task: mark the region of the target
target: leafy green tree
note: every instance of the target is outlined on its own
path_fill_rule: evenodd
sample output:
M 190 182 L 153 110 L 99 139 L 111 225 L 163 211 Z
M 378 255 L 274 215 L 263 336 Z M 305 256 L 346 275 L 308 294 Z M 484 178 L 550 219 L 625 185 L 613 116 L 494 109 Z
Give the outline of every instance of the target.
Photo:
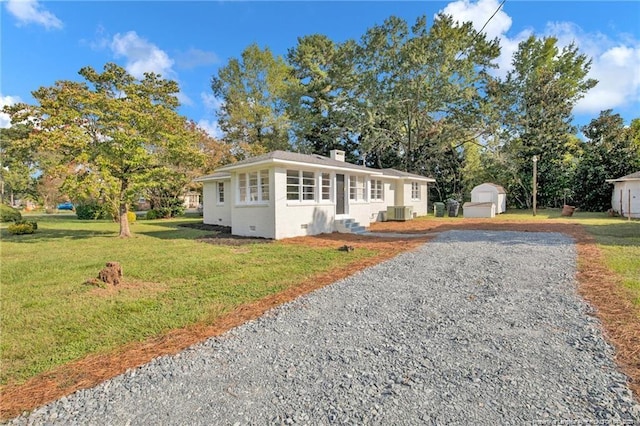
M 469 140 L 474 140 L 486 131 L 483 92 L 490 79 L 487 70 L 495 66 L 493 62 L 499 54 L 498 40 L 489 41 L 484 34 L 476 32 L 470 23 L 457 24 L 450 16 L 440 14 L 429 28 L 425 17 L 418 18 L 412 28 L 401 18 L 391 17 L 381 25 L 370 28 L 361 40 L 356 69 L 359 77 L 357 95 L 361 107 L 360 112 L 362 133 L 361 150 L 368 155 L 384 156 L 385 151 L 393 150 L 406 170 L 435 177 L 438 182 L 436 189 L 441 199 L 461 192 L 462 145 Z M 398 163 L 393 160 L 391 167 Z
M 2 187 L 2 203 L 6 202 L 6 194 L 9 194 L 9 202 L 13 205 L 15 198 L 29 195 L 34 196 L 36 191 L 35 186 L 37 169 L 36 167 L 37 161 L 34 155 L 35 151 L 32 145 L 28 139 L 28 136 L 32 129 L 32 124 L 25 123 L 6 128 L 0 129 L 0 179 Z
M 537 38 L 532 36 L 519 44 L 512 61 L 513 68 L 507 75 L 505 80 L 489 86 L 489 97 L 499 112 L 500 120 L 504 125 L 501 130 L 501 139 L 505 141 L 504 158 L 515 166 L 508 191 L 511 196 L 521 201 L 520 207 L 530 206 L 532 195 L 532 156 L 538 156 L 538 200 L 541 205 L 558 205 L 564 198 L 565 190 L 571 187 L 573 170 L 578 147 L 573 136 L 577 130 L 572 124 L 572 110 L 576 103 L 588 90 L 596 85 L 597 81 L 587 78 L 591 63 L 587 57 L 579 52 L 574 44 L 560 49 L 555 38 Z
M 254 43 L 243 51 L 240 59 L 232 58 L 227 65 L 219 69 L 217 76 L 212 77 L 211 86 L 214 95 L 223 101 L 218 113 L 218 122 L 224 134 L 224 140 L 236 147 L 243 143 L 259 146 L 268 151 L 289 148 L 289 136 L 290 124 L 286 109 L 286 96 L 290 85 L 296 82 L 289 67 L 281 57 L 275 57 L 269 48 L 261 49 Z
M 582 130 L 587 139 L 582 145 L 582 152 L 575 175 L 574 188 L 576 201 L 581 208 L 588 211 L 604 211 L 611 208 L 611 196 L 612 186 L 604 180 L 617 178 L 640 170 L 640 119 L 633 120 L 631 126 L 625 128 L 624 122 L 619 114 L 613 114 L 611 109 L 601 112 L 598 118 L 593 119 L 588 125 L 584 126 Z
M 43 87 L 32 93 L 38 104 L 33 106 L 19 104 L 8 108 L 13 123 L 34 122 L 34 130 L 29 137 L 37 142 L 39 151 L 58 154 L 71 176 L 67 181 L 68 188 L 102 194 L 117 202 L 121 237 L 131 236 L 127 215 L 129 203 L 136 194 L 134 189 L 147 185 L 154 170 L 172 165 L 199 164 L 203 158 L 197 148 L 199 134 L 190 131 L 187 120 L 175 112 L 179 104 L 177 98 L 178 86 L 176 82 L 163 79 L 154 73 L 147 73 L 142 80 L 137 80 L 116 64 L 108 63 L 101 74 L 89 66 L 79 71 L 85 82 L 59 81 L 50 87 Z
M 313 153 L 328 156 L 332 148 L 345 150 L 348 162 L 358 161 L 356 136 L 358 132 L 351 126 L 350 111 L 350 103 L 354 88 L 353 52 L 355 45 L 350 41 L 340 44 L 336 44 L 324 35 L 318 34 L 299 38 L 297 46 L 289 50 L 287 58 L 293 70 L 293 74 L 299 83 L 289 86 L 287 111 L 291 120 L 295 147 L 299 151 Z

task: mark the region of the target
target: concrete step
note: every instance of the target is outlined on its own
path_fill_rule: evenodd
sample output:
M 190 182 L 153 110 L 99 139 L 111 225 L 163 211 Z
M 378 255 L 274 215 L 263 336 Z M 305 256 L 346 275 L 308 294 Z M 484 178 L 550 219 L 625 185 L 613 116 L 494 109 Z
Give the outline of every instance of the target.
M 366 227 L 362 226 L 352 218 L 346 219 L 335 220 L 336 228 L 337 232 L 344 233 L 351 233 L 360 234 L 366 231 Z

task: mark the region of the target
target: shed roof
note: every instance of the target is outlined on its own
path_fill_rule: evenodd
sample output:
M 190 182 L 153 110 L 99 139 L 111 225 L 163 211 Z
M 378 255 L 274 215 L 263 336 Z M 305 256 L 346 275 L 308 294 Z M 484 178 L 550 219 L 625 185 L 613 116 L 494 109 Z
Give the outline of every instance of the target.
M 485 182 L 487 183 L 480 184 L 473 188 L 474 189 L 478 188 L 480 186 L 484 185 L 488 185 L 493 187 L 496 188 L 498 193 L 501 194 L 506 194 L 506 193 L 505 189 L 501 186 L 493 183 Z
M 615 179 L 607 179 L 606 182 L 613 183 L 615 182 L 630 181 L 640 180 L 640 171 L 638 171 L 622 177 Z

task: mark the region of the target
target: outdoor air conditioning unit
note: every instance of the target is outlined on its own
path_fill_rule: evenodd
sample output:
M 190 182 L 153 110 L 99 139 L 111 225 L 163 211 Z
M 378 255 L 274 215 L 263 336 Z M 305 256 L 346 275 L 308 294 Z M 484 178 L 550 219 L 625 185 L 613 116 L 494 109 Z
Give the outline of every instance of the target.
M 387 209 L 387 220 L 404 221 L 412 219 L 413 215 L 412 214 L 412 206 L 388 206 Z

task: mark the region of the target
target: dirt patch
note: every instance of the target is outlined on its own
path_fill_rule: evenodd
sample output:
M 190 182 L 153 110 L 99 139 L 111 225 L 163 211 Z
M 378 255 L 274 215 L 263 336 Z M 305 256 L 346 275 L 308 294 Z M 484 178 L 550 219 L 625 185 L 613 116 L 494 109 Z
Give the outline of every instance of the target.
M 209 337 L 219 335 L 249 320 L 257 318 L 272 308 L 404 252 L 413 249 L 433 238 L 436 233 L 452 229 L 505 230 L 532 232 L 558 232 L 570 235 L 576 241 L 578 253 L 578 277 L 580 294 L 592 304 L 603 324 L 605 335 L 616 348 L 616 360 L 623 371 L 631 378 L 630 386 L 636 397 L 640 398 L 640 309 L 633 305 L 630 293 L 621 285 L 620 278 L 607 269 L 596 243 L 579 224 L 542 222 L 528 223 L 502 221 L 498 219 L 470 219 L 456 222 L 418 221 L 373 223 L 370 231 L 401 233 L 429 233 L 423 237 L 404 237 L 378 238 L 338 233 L 287 239 L 282 244 L 340 248 L 347 245 L 355 249 L 364 248 L 378 251 L 378 255 L 314 276 L 291 288 L 253 303 L 241 306 L 231 312 L 211 321 L 172 331 L 163 336 L 140 343 L 129 344 L 109 354 L 92 355 L 35 377 L 23 384 L 17 385 L 10 384 L 3 387 L 0 418 L 7 419 L 83 388 L 88 388 L 162 355 L 173 354 Z M 250 241 L 245 244 L 255 244 L 259 239 L 232 237 L 219 233 L 200 239 L 215 244 L 214 240 L 225 241 L 230 245 L 242 245 L 230 241 Z
M 216 225 L 212 225 L 201 223 L 188 223 L 179 225 L 178 226 L 201 230 L 208 231 L 213 231 L 213 233 L 197 239 L 199 241 L 210 244 L 229 246 L 236 246 L 252 244 L 259 244 L 272 243 L 274 240 L 262 238 L 231 235 L 231 227 Z

